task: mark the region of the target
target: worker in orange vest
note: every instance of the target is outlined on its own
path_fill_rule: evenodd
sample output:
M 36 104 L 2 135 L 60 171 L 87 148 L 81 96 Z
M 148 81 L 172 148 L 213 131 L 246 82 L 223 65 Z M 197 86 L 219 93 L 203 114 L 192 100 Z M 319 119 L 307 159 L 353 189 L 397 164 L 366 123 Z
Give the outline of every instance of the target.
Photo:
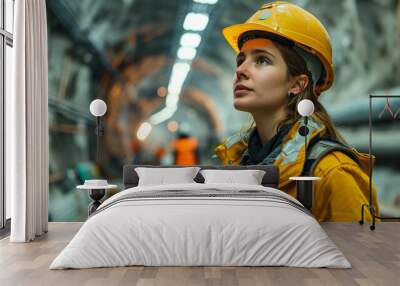
M 198 162 L 198 142 L 196 138 L 190 136 L 186 133 L 180 132 L 177 137 L 172 143 L 172 148 L 174 153 L 174 157 L 175 165 L 181 166 L 185 166 L 196 165 Z

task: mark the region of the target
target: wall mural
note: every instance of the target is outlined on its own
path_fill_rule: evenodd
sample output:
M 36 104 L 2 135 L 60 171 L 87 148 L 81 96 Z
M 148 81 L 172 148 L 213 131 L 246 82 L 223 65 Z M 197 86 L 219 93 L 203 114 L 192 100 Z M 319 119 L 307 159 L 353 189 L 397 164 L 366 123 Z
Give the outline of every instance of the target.
M 195 154 L 197 164 L 219 164 L 212 152 L 218 143 L 249 124 L 249 115 L 233 109 L 232 82 L 236 64 L 234 53 L 222 37 L 221 28 L 244 21 L 264 2 L 260 1 L 220 1 L 205 8 L 186 0 L 158 1 L 133 0 L 107 1 L 47 0 L 49 55 L 50 213 L 50 221 L 77 221 L 86 219 L 89 199 L 85 191 L 75 189 L 87 179 L 105 178 L 111 183 L 121 186 L 122 166 L 127 163 L 154 164 L 173 164 L 175 157 L 174 146 L 178 146 L 176 139 L 188 136 L 197 139 Z M 368 94 L 400 95 L 400 51 L 399 47 L 400 21 L 400 2 L 394 0 L 358 1 L 354 0 L 326 1 L 291 1 L 305 8 L 317 16 L 327 28 L 333 44 L 334 64 L 336 77 L 333 87 L 320 98 L 322 102 L 348 142 L 361 151 L 368 152 Z M 374 153 L 377 157 L 374 174 L 382 214 L 400 216 L 399 168 L 400 164 L 400 129 L 398 124 L 400 100 L 378 100 L 374 102 L 377 111 L 374 120 Z M 191 9 L 206 9 L 210 16 L 189 68 L 174 65 L 182 34 L 185 14 Z M 107 113 L 103 116 L 104 131 L 101 160 L 96 160 L 96 120 L 89 112 L 89 103 L 98 97 L 107 103 Z M 167 96 L 167 89 L 173 73 L 186 76 L 178 99 Z M 172 110 L 173 115 L 163 121 L 159 119 Z M 109 190 L 109 195 L 118 190 Z M 191 45 L 198 40 L 192 38 Z

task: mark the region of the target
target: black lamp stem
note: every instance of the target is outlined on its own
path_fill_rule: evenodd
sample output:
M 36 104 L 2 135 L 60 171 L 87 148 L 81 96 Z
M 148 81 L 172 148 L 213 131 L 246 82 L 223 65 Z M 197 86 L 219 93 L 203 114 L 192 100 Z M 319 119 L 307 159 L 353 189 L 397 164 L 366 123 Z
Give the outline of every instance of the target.
M 304 125 L 305 123 L 305 137 L 304 135 L 305 141 L 305 163 L 307 159 L 307 141 L 308 129 L 307 124 L 308 126 L 308 116 L 305 116 Z M 308 175 L 307 173 L 306 175 Z
M 101 123 L 100 120 L 101 120 L 99 116 L 97 116 L 96 119 L 96 128 L 97 144 L 97 148 L 96 153 L 97 163 L 100 164 L 100 135 L 101 137 L 100 130 Z

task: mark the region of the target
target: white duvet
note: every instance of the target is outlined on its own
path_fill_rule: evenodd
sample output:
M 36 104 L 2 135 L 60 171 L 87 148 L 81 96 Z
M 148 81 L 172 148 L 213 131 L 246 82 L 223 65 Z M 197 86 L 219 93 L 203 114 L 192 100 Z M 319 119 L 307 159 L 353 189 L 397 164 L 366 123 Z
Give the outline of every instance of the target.
M 350 268 L 350 263 L 327 235 L 316 220 L 306 212 L 292 205 L 278 200 L 249 197 L 193 197 L 187 196 L 167 198 L 144 198 L 129 200 L 120 199 L 139 192 L 175 190 L 206 192 L 241 191 L 262 191 L 295 203 L 300 204 L 290 196 L 276 189 L 252 185 L 224 184 L 194 184 L 147 186 L 137 187 L 125 190 L 108 199 L 99 207 L 100 211 L 87 220 L 72 240 L 50 265 L 50 269 L 103 267 L 135 265 L 156 266 L 278 266 Z

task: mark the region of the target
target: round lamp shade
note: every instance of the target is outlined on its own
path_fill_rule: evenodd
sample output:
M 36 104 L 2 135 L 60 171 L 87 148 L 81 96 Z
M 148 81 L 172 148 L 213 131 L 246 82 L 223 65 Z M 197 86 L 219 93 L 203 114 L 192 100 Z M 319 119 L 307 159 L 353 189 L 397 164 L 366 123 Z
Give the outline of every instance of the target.
M 302 116 L 309 116 L 313 114 L 314 112 L 314 105 L 312 101 L 308 99 L 302 99 L 297 106 L 297 109 L 298 113 Z
M 97 99 L 96 99 L 92 101 L 90 105 L 90 113 L 95 116 L 97 117 L 102 116 L 106 113 L 107 109 L 107 105 L 106 104 L 103 100 Z

